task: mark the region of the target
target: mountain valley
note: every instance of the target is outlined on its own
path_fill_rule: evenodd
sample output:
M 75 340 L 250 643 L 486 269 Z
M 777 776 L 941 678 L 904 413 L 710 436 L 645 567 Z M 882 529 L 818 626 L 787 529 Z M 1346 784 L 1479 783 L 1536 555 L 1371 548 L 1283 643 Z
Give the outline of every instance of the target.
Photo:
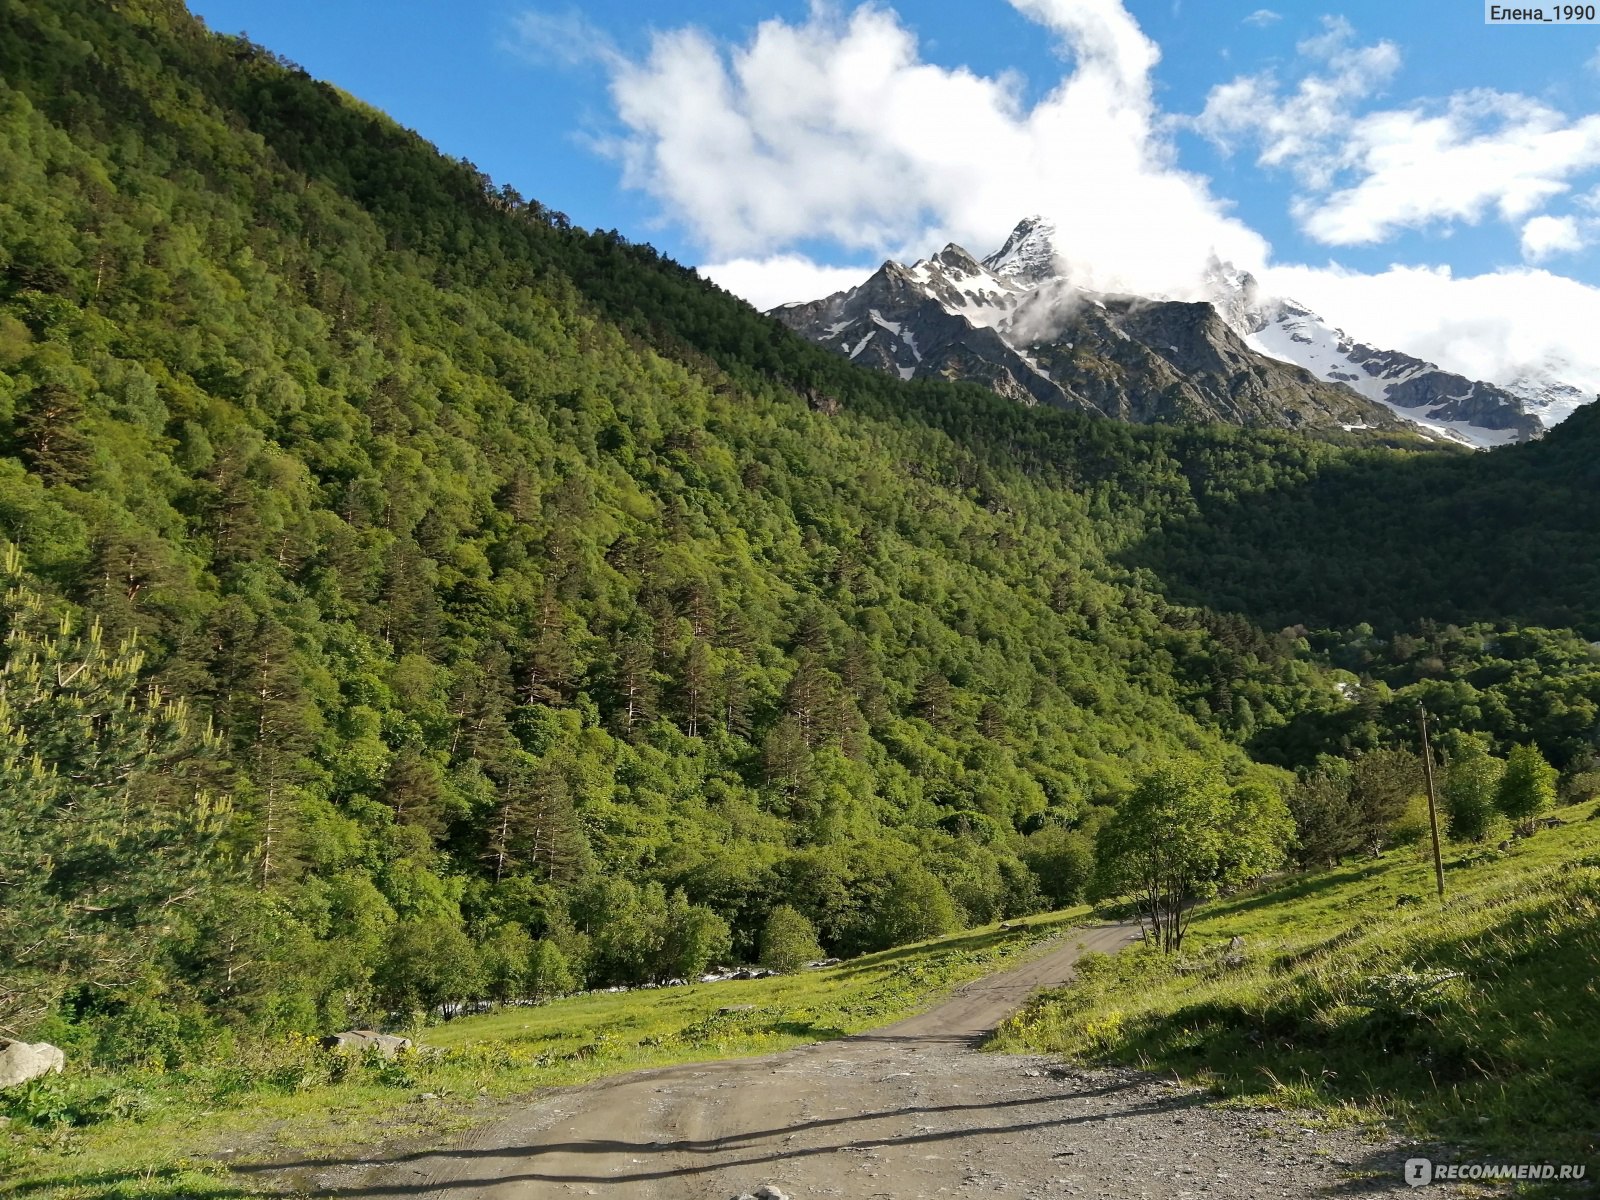
M 653 248 L 530 199 L 250 38 L 213 33 L 177 0 L 0 0 L 0 628 L 0 1034 L 61 1049 L 67 1070 L 0 1090 L 0 1174 L 40 1200 L 239 1195 L 227 1125 L 260 1112 L 336 1147 L 344 1101 L 402 1126 L 462 1112 L 494 1078 L 538 1086 L 859 1032 L 997 964 L 1026 924 L 1138 911 L 1151 944 L 1086 969 L 1103 999 L 1122 970 L 1228 984 L 1217 912 L 1261 908 L 1250 986 L 1276 979 L 1272 945 L 1321 953 L 1271 925 L 1283 902 L 1336 894 L 1318 920 L 1351 920 L 1380 876 L 1395 939 L 1408 938 L 1427 827 L 1418 707 L 1431 715 L 1450 860 L 1482 880 L 1473 964 L 1535 1011 L 1511 964 L 1589 961 L 1566 916 L 1593 912 L 1587 828 L 1545 835 L 1600 794 L 1600 410 L 1552 373 L 1496 388 L 1367 346 L 1219 265 L 1209 300 L 1078 292 L 1058 271 L 1057 231 L 1034 218 L 983 261 L 954 245 L 910 267 L 889 262 L 856 288 L 765 314 Z M 1442 1070 L 1467 1091 L 1508 1062 L 1527 1088 L 1586 1070 L 1576 998 L 1529 1040 L 1485 1023 L 1516 1054 L 1435 1038 L 1427 1022 L 1366 1016 L 1377 948 L 1353 975 L 1255 1038 L 1384 1055 L 1412 1099 Z M 369 1026 L 427 1038 L 482 1009 L 500 1032 L 440 1057 L 341 1056 L 318 1039 Z M 1139 1032 L 1099 1013 L 1087 1034 L 1066 1007 L 1044 1033 L 1120 1055 Z M 1527 856 L 1541 881 L 1515 940 L 1493 923 Z M 753 1011 L 695 989 L 740 970 L 772 972 Z M 1192 851 L 1177 882 L 1140 885 L 1141 847 Z M 1353 1071 L 1310 1088 L 1330 1105 L 1384 1106 Z M 1549 1118 L 1497 1112 L 1493 1129 L 1571 1147 Z M 1451 978 L 1437 1028 L 1469 1026 L 1475 992 Z M 1417 942 L 1431 969 L 1452 969 L 1448 939 Z M 1549 1112 L 1597 1128 L 1593 1096 Z M 1421 1106 L 1417 1135 L 1468 1126 Z M 1182 940 L 1191 912 L 1214 943 Z

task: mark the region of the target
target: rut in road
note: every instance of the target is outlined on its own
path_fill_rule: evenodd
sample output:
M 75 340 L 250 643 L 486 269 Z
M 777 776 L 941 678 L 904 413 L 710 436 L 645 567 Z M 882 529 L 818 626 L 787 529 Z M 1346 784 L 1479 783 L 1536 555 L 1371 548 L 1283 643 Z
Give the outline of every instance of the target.
M 1006 972 L 967 984 L 931 1011 L 878 1031 L 760 1058 L 650 1070 L 538 1096 L 514 1117 L 478 1131 L 462 1145 L 329 1171 L 312 1182 L 318 1195 L 374 1198 L 433 1197 L 449 1200 L 525 1200 L 592 1195 L 623 1200 L 725 1200 L 770 1184 L 791 1197 L 895 1198 L 1005 1196 L 1196 1197 L 1406 1194 L 1399 1167 L 1406 1153 L 1340 1132 L 1313 1132 L 1290 1115 L 1222 1110 L 1204 1105 L 1202 1094 L 1137 1072 L 1068 1070 L 1041 1058 L 979 1053 L 977 1044 L 1035 990 L 1068 982 L 1082 952 L 1116 950 L 1133 938 L 1136 926 L 1115 924 L 1069 933 L 1057 948 Z

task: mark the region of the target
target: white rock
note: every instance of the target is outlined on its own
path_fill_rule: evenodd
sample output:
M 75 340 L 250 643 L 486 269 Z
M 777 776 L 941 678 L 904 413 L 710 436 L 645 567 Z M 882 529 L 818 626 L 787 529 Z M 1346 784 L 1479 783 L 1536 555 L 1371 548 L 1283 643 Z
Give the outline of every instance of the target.
M 0 1040 L 0 1089 L 14 1087 L 50 1073 L 62 1073 L 65 1065 L 65 1056 L 60 1048 L 48 1043 L 30 1043 L 12 1040 Z
M 369 1030 L 350 1030 L 322 1037 L 321 1043 L 324 1048 L 336 1051 L 362 1051 L 370 1047 L 376 1047 L 384 1058 L 392 1057 L 401 1051 L 413 1049 L 412 1039 L 384 1034 Z

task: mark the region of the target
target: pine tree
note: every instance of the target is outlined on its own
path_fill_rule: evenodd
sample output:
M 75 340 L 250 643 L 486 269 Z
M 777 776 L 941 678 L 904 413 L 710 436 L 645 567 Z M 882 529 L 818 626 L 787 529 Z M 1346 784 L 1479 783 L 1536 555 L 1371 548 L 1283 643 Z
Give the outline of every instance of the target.
M 795 670 L 784 691 L 782 705 L 784 714 L 792 720 L 807 748 L 815 749 L 836 732 L 836 709 L 838 700 L 836 680 L 815 654 L 810 652 L 800 654 Z
M 1351 783 L 1348 765 L 1335 759 L 1301 776 L 1289 797 L 1289 807 L 1296 826 L 1295 856 L 1301 865 L 1307 867 L 1329 867 L 1360 848 L 1363 840 L 1351 794 Z
M 394 810 L 396 822 L 418 826 L 435 837 L 444 832 L 446 821 L 443 790 L 438 766 L 426 755 L 414 747 L 406 747 L 395 755 L 386 773 L 383 786 L 383 800 Z
M 718 706 L 723 729 L 730 735 L 747 739 L 752 731 L 751 711 L 752 701 L 750 685 L 745 671 L 739 663 L 731 663 L 722 670 L 718 680 Z
M 709 585 L 696 579 L 680 588 L 679 611 L 689 623 L 691 636 L 696 639 L 709 639 L 715 634 L 717 623 L 717 608 L 713 591 Z
M 936 729 L 947 732 L 953 727 L 955 693 L 947 678 L 937 671 L 926 674 L 918 685 L 915 696 L 915 709 L 920 716 Z
M 1004 711 L 997 702 L 991 700 L 985 702 L 980 710 L 978 720 L 978 731 L 985 738 L 993 742 L 1001 741 L 1006 735 L 1006 721 Z
M 257 883 L 266 889 L 295 864 L 301 848 L 295 817 L 303 771 L 302 758 L 313 745 L 320 726 L 320 715 L 306 694 L 293 636 L 280 623 L 257 614 L 244 602 L 234 598 L 219 608 L 210 621 L 213 640 L 212 672 L 221 692 L 220 710 L 224 730 L 249 770 L 249 784 L 240 794 L 252 816 Z
M 380 599 L 384 614 L 382 635 L 394 643 L 398 651 L 428 654 L 434 649 L 437 641 L 442 611 L 431 577 L 430 565 L 417 543 L 408 537 L 395 541 L 385 556 L 385 577 Z
M 654 656 L 650 641 L 638 632 L 625 634 L 616 654 L 612 688 L 614 709 L 613 716 L 615 727 L 628 739 L 636 738 L 655 716 L 656 694 L 653 665 Z
M 219 747 L 182 704 L 143 683 L 144 657 L 135 635 L 112 647 L 99 629 L 45 599 L 24 576 L 17 548 L 0 545 L 0 622 L 8 631 L 0 667 L 0 927 L 0 1028 L 13 1029 L 39 1016 L 63 990 L 82 979 L 114 987 L 147 968 L 151 944 L 179 908 L 196 902 L 222 868 L 213 851 L 231 824 L 230 805 L 205 791 L 195 765 Z
M 783 716 L 770 727 L 762 743 L 762 758 L 765 784 L 792 799 L 811 779 L 811 754 L 802 727 L 794 716 Z
M 826 654 L 831 649 L 831 640 L 822 610 L 817 606 L 809 606 L 802 614 L 796 625 L 794 636 L 794 644 L 797 651 L 809 651 L 814 655 Z
M 48 383 L 37 386 L 18 400 L 15 411 L 13 437 L 19 455 L 28 467 L 49 486 L 80 486 L 86 481 L 92 461 L 92 447 L 82 428 L 86 413 L 81 400 L 69 389 L 59 384 Z
M 501 646 L 494 646 L 483 652 L 477 660 L 456 664 L 449 709 L 454 725 L 449 750 L 451 759 L 473 761 L 490 771 L 507 771 L 516 758 L 518 748 L 506 718 L 512 701 L 509 656 Z
M 709 648 L 705 642 L 696 637 L 691 640 L 682 662 L 678 687 L 678 704 L 682 729 L 691 737 L 699 737 L 712 711 L 712 673 Z
M 553 592 L 547 590 L 540 599 L 538 625 L 528 654 L 523 692 L 524 702 L 528 704 L 559 705 L 567 699 L 573 678 L 575 657 L 569 638 L 568 623 Z
M 99 617 L 106 632 L 115 639 L 135 630 L 159 635 L 175 633 L 184 614 L 177 611 L 180 595 L 190 592 L 168 544 L 145 529 L 120 529 L 102 531 L 93 542 L 92 553 L 94 591 L 84 601 Z
M 530 870 L 549 881 L 569 883 L 588 867 L 588 847 L 572 801 L 565 762 L 549 760 L 533 765 L 522 764 L 501 783 L 489 827 L 484 857 L 497 884 L 517 870 Z
M 1375 856 L 1388 844 L 1391 827 L 1405 812 L 1411 800 L 1419 794 L 1423 785 L 1422 764 L 1418 757 L 1406 750 L 1387 749 L 1367 752 L 1354 758 L 1350 784 L 1350 796 L 1355 825 L 1364 847 Z

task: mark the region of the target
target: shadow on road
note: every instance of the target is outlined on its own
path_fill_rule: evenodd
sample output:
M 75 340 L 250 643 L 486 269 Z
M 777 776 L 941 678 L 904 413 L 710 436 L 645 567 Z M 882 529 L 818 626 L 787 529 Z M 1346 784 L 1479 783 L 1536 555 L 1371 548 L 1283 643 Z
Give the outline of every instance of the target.
M 914 1146 L 1088 1124 L 1131 1115 L 1181 1111 L 1202 1102 L 1199 1095 L 1182 1095 L 1124 1107 L 1113 1112 L 1015 1120 L 1022 1110 L 1063 1103 L 1066 1094 L 989 1103 L 907 1106 L 849 1116 L 815 1120 L 706 1140 L 636 1141 L 605 1139 L 504 1147 L 431 1150 L 372 1160 L 331 1159 L 238 1168 L 242 1172 L 276 1172 L 358 1165 L 375 1169 L 425 1163 L 475 1160 L 480 1168 L 447 1180 L 375 1184 L 326 1190 L 328 1196 L 398 1196 L 467 1189 L 515 1182 L 618 1185 L 673 1178 L 687 1178 L 714 1171 L 796 1161 L 823 1155 L 866 1151 L 885 1146 Z M 640 1170 L 605 1174 L 557 1174 L 503 1169 L 515 1162 L 536 1165 L 540 1158 L 555 1155 L 630 1156 L 647 1161 Z M 969 1122 L 959 1129 L 875 1137 L 869 1129 L 874 1123 L 918 1116 L 965 1115 Z M 819 1145 L 790 1148 L 769 1144 L 803 1133 L 834 1129 L 841 1135 Z M 670 1169 L 652 1169 L 647 1164 L 652 1155 L 707 1155 L 709 1162 Z M 1133 1082 L 1120 1082 L 1091 1089 L 1073 1088 L 1071 1099 L 1115 1094 L 1139 1086 Z M 731 1160 L 721 1156 L 743 1152 L 748 1156 Z

